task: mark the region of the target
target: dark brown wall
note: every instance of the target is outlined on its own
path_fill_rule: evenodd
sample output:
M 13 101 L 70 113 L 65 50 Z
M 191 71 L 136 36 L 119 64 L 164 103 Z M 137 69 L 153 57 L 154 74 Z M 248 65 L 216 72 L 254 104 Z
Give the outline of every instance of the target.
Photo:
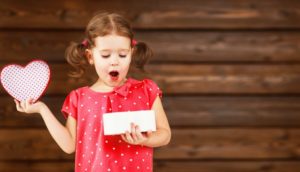
M 66 95 L 72 89 L 91 83 L 95 76 L 79 79 L 72 79 L 67 76 L 68 66 L 64 59 L 64 50 L 70 41 L 81 41 L 83 37 L 84 27 L 95 11 L 102 10 L 124 14 L 132 23 L 135 30 L 137 40 L 148 42 L 155 52 L 155 56 L 146 68 L 165 93 L 163 101 L 173 132 L 172 142 L 166 147 L 155 149 L 155 172 L 259 172 L 263 171 L 274 172 L 290 172 L 300 171 L 300 1 L 296 0 L 196 0 L 184 1 L 180 0 L 150 1 L 143 0 L 89 1 L 53 0 L 45 1 L 27 0 L 29 1 L 0 0 L 0 68 L 9 63 L 19 63 L 24 64 L 36 57 L 48 61 L 53 73 L 49 88 L 42 99 L 50 106 L 61 121 L 63 120 L 59 110 Z M 16 112 L 13 101 L 1 87 L 0 92 L 0 171 L 31 171 L 36 172 L 73 171 L 73 155 L 68 155 L 62 152 L 48 133 L 40 116 L 36 115 L 24 115 Z

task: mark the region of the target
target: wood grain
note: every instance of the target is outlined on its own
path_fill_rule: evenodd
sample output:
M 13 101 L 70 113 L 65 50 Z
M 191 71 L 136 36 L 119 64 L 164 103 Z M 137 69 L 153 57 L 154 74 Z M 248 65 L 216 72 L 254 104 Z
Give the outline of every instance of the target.
M 136 1 L 132 0 L 124 1 L 120 0 L 114 1 L 70 1 L 66 0 L 60 1 L 56 0 L 54 1 L 38 2 L 31 0 L 25 2 L 14 0 L 2 0 L 0 12 L 0 28 L 36 28 L 40 29 L 44 28 L 65 29 L 82 29 L 95 12 L 100 11 L 118 12 L 124 15 L 132 22 L 134 27 L 138 29 L 235 29 L 242 29 L 299 28 L 299 11 L 300 3 L 296 0 L 283 1 L 279 0 L 267 1 L 254 0 L 250 1 L 243 1 L 229 0 L 225 2 L 220 0 L 203 1 L 193 0 L 187 3 L 179 0 L 155 1 L 150 2 L 145 0 Z
M 275 128 L 265 129 L 221 128 L 204 129 L 172 129 L 172 141 L 168 146 L 164 147 L 156 148 L 154 155 L 155 159 L 176 160 L 189 160 L 196 159 L 209 160 L 218 159 L 229 160 L 238 159 L 242 160 L 253 159 L 261 160 L 268 159 L 296 159 L 300 157 L 300 129 L 285 129 Z M 53 140 L 47 130 L 41 129 L 1 129 L 0 132 L 1 137 L 0 140 L 0 160 L 55 160 L 59 159 L 63 160 L 72 159 L 72 155 L 68 155 L 63 152 Z
M 230 94 L 234 95 L 241 94 L 259 94 L 263 95 L 274 94 L 300 94 L 300 65 L 295 64 L 287 65 L 256 65 L 252 64 L 238 65 L 222 65 L 208 65 L 204 64 L 196 65 L 191 64 L 165 65 L 155 64 L 157 65 L 148 65 L 146 68 L 150 76 L 161 88 L 165 94 L 175 95 L 216 94 Z M 91 85 L 96 81 L 96 75 L 92 68 L 88 71 L 84 77 L 77 79 L 68 77 L 68 73 L 72 69 L 66 64 L 51 64 L 50 66 L 52 73 L 51 81 L 46 92 L 47 95 L 64 95 L 70 92 L 71 90 L 82 86 Z M 5 94 L 2 86 L 0 89 L 0 94 Z
M 219 161 L 172 161 L 164 161 L 160 160 L 154 162 L 154 171 L 157 172 L 199 172 L 199 168 L 203 172 L 229 171 L 232 172 L 254 172 L 261 171 L 276 172 L 299 171 L 300 169 L 300 165 L 298 161 L 245 161 L 225 161 L 227 162 Z M 70 172 L 74 171 L 73 168 L 73 162 L 55 162 L 0 162 L 0 170 L 2 171 L 17 172 L 21 171 L 42 172 L 48 172 L 59 171 Z
M 71 90 L 82 86 L 91 85 L 96 79 L 93 69 L 89 69 L 85 76 L 79 79 L 69 78 L 66 74 L 71 70 L 64 60 L 64 51 L 71 41 L 81 42 L 84 38 L 84 30 L 90 18 L 99 10 L 119 13 L 125 16 L 132 24 L 137 42 L 146 42 L 156 53 L 147 67 L 148 76 L 154 80 L 163 91 L 164 95 L 162 100 L 172 128 L 172 141 L 168 146 L 155 149 L 154 162 L 154 170 L 160 172 L 263 172 L 290 172 L 300 171 L 300 35 L 300 0 L 239 0 L 198 0 L 182 1 L 178 0 L 150 1 L 144 0 L 86 1 L 82 0 L 74 1 L 67 0 L 35 1 L 1 0 L 0 11 L 0 70 L 5 65 L 11 63 L 25 64 L 35 58 L 43 59 L 50 64 L 52 75 L 50 85 L 42 100 L 46 102 L 63 124 L 65 120 L 60 113 L 60 108 L 65 97 Z M 74 156 L 63 153 L 51 137 L 39 115 L 35 114 L 27 115 L 16 112 L 13 101 L 0 86 L 0 171 L 31 171 L 36 172 L 73 171 Z
M 154 56 L 149 63 L 164 63 L 168 64 L 173 63 L 260 63 L 299 63 L 300 59 L 299 55 L 300 51 L 300 33 L 295 31 L 258 31 L 254 32 L 246 31 L 228 31 L 224 32 L 212 31 L 200 32 L 202 31 L 168 31 L 168 35 L 163 31 L 137 31 L 135 36 L 138 41 L 145 42 L 154 50 Z M 71 41 L 80 42 L 84 39 L 84 31 L 50 31 L 46 32 L 38 31 L 0 31 L 0 41 L 1 63 L 24 63 L 28 62 L 34 58 L 39 58 L 51 63 L 60 63 L 65 62 L 64 55 L 65 50 Z
M 285 96 L 279 97 L 274 96 L 266 97 L 252 96 L 254 97 L 242 96 L 235 97 L 221 96 L 200 96 L 196 97 L 180 96 L 164 96 L 162 100 L 164 105 L 165 110 L 172 128 L 176 128 L 185 127 L 189 128 L 206 127 L 300 127 L 300 97 Z M 14 103 L 10 97 L 0 97 L 0 128 L 44 128 L 45 126 L 40 115 L 30 115 L 22 114 L 17 112 Z M 64 124 L 65 120 L 61 114 L 60 110 L 65 97 L 61 96 L 61 97 L 54 96 L 41 98 L 50 108 L 59 120 Z

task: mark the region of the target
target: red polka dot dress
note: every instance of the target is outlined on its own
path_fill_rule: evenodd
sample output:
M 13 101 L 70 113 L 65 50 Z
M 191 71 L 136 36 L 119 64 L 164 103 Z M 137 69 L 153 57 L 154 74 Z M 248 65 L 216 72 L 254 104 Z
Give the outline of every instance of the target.
M 102 118 L 103 113 L 128 111 L 149 110 L 151 109 L 153 103 L 157 96 L 161 96 L 161 92 L 157 85 L 151 80 L 147 79 L 140 81 L 130 78 L 121 86 L 116 88 L 111 92 L 106 93 L 96 92 L 87 87 L 83 87 L 72 91 L 66 98 L 62 108 L 62 111 L 66 117 L 69 115 L 76 119 L 77 123 L 76 154 L 75 152 L 75 172 L 109 172 L 130 171 L 128 172 L 143 171 L 148 172 L 152 171 L 153 155 L 153 149 L 149 147 L 137 145 L 132 145 L 128 144 L 121 139 L 120 135 L 112 136 L 104 136 Z

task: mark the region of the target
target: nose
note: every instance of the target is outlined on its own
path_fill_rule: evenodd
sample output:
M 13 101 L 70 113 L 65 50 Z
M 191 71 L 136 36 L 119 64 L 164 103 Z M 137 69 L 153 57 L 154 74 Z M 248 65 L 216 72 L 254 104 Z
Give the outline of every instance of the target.
M 111 60 L 111 66 L 118 66 L 119 62 L 119 59 L 117 55 L 112 55 Z

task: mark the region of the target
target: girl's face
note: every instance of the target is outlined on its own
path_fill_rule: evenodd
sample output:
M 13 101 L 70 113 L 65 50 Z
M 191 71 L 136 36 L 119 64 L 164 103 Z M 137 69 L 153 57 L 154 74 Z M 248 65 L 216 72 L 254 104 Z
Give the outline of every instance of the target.
M 98 82 L 104 86 L 114 87 L 119 86 L 125 81 L 130 66 L 132 51 L 130 41 L 130 39 L 126 37 L 113 34 L 103 36 L 99 36 L 95 38 L 95 46 L 91 50 L 87 50 L 87 54 L 88 60 L 91 65 L 94 65 L 99 78 Z

